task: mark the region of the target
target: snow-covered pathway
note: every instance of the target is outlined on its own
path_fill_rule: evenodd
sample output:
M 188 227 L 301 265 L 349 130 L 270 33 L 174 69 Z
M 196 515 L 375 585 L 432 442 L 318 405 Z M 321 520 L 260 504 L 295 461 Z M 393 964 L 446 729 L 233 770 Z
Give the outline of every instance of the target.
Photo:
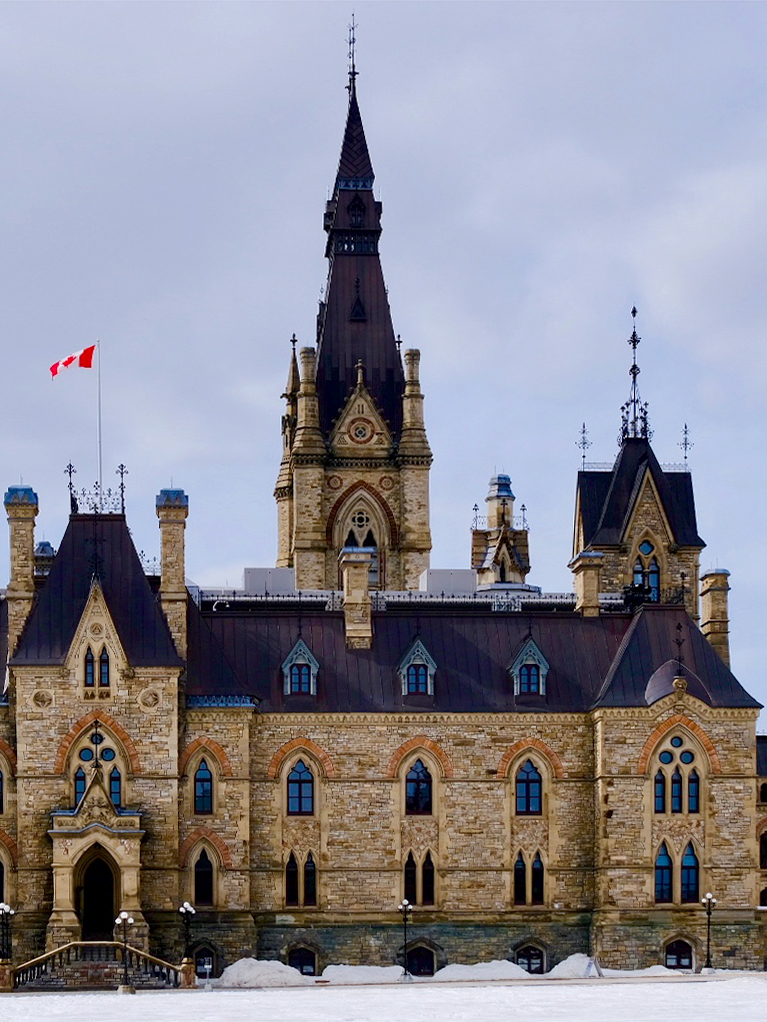
M 112 1022 L 326 1022 L 512 1022 L 661 1022 L 761 1022 L 767 1015 L 767 975 L 721 980 L 674 980 L 558 982 L 543 983 L 435 984 L 422 982 L 405 985 L 350 987 L 304 987 L 280 989 L 143 993 L 132 997 L 109 993 L 87 994 L 8 994 L 0 999 L 1 1022 L 82 1022 L 86 1019 L 108 1019 Z

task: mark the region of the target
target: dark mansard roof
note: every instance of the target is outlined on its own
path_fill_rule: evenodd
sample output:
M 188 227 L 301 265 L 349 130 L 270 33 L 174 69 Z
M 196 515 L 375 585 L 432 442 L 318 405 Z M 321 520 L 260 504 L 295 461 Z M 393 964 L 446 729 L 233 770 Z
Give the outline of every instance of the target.
M 130 666 L 182 666 L 157 598 L 140 563 L 123 515 L 72 515 L 49 574 L 42 585 L 19 642 L 11 665 L 62 663 L 67 655 L 94 582 L 100 585 Z
M 698 534 L 691 476 L 688 472 L 671 472 L 662 470 L 646 438 L 629 438 L 624 440 L 612 471 L 582 471 L 578 473 L 578 488 L 584 535 L 584 547 L 619 545 L 622 541 L 624 532 L 633 511 L 646 471 L 652 478 L 677 545 L 703 548 L 705 544 Z
M 216 643 L 216 657 L 189 664 L 187 694 L 194 697 L 247 693 L 259 699 L 261 712 L 421 712 L 584 712 L 596 706 L 647 706 L 673 691 L 673 678 L 677 673 L 677 624 L 682 622 L 688 692 L 713 706 L 759 707 L 728 670 L 687 615 L 677 607 L 644 606 L 637 614 L 607 613 L 588 619 L 572 611 L 504 612 L 474 606 L 460 607 L 447 603 L 419 604 L 374 613 L 374 647 L 367 651 L 346 649 L 343 613 L 296 603 L 256 603 L 189 611 L 201 617 Z M 437 664 L 433 696 L 403 696 L 398 666 L 417 635 Z M 549 664 L 545 697 L 515 695 L 510 665 L 531 636 Z M 316 697 L 284 695 L 282 665 L 300 637 L 319 662 Z
M 767 777 L 767 735 L 757 735 L 757 775 L 761 777 Z

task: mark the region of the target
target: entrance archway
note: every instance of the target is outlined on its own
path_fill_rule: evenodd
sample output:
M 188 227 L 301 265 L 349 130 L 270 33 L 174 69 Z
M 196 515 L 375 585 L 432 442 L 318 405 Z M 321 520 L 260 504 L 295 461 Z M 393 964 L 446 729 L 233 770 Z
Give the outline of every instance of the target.
M 82 867 L 77 893 L 78 914 L 80 918 L 81 926 L 82 940 L 111 940 L 113 936 L 114 922 L 116 914 L 116 900 L 115 896 L 116 880 L 115 871 L 105 855 L 98 849 Z

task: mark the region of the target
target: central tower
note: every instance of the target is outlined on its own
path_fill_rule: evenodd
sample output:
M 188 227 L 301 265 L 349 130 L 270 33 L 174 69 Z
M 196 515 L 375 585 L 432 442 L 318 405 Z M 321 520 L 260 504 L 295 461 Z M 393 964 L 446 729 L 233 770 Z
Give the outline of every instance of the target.
M 294 346 L 285 394 L 286 412 L 282 419 L 283 455 L 275 493 L 278 507 L 278 567 L 294 567 L 298 589 L 340 589 L 339 555 L 345 547 L 369 550 L 371 587 L 399 590 L 418 588 L 420 574 L 428 567 L 431 542 L 429 523 L 429 473 L 432 457 L 425 431 L 419 375 L 420 351 L 406 350 L 403 360 L 393 326 L 379 255 L 382 205 L 373 195 L 374 176 L 356 94 L 356 71 L 350 71 L 348 114 L 335 185 L 324 215 L 329 278 L 318 312 L 316 348 L 301 348 L 299 365 Z

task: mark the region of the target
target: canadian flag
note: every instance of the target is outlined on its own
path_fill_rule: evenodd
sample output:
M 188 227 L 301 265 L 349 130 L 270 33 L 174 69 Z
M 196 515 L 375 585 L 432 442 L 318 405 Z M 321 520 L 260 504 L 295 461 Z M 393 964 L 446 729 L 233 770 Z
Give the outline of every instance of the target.
M 53 379 L 62 371 L 74 365 L 84 368 L 92 368 L 95 349 L 96 345 L 94 344 L 71 355 L 57 362 L 50 366 L 50 370 Z

